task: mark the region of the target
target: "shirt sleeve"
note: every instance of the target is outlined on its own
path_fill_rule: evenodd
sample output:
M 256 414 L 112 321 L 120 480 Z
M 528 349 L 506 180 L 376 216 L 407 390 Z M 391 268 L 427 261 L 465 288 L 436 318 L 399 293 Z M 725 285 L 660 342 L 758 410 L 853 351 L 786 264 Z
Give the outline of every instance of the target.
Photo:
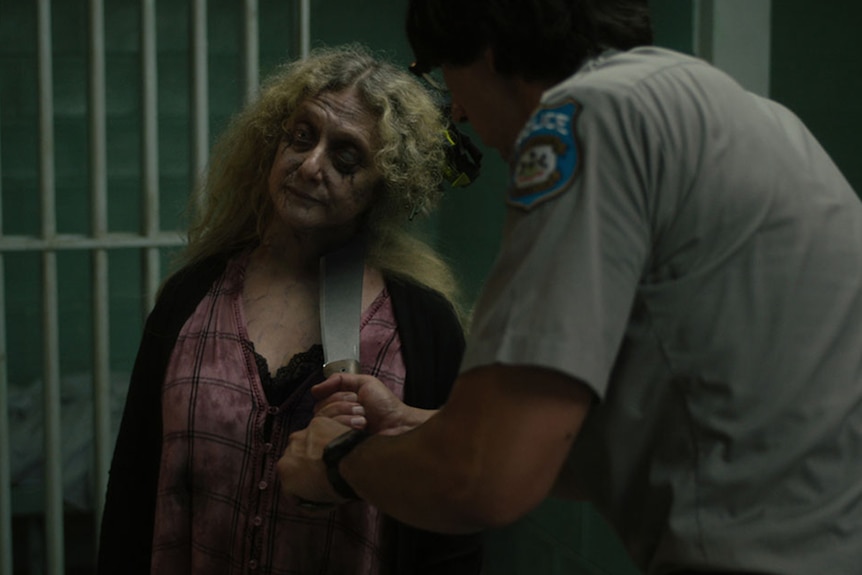
M 597 93 L 574 94 L 573 90 L 544 103 L 521 132 L 516 148 L 507 195 L 509 208 L 501 249 L 477 304 L 462 370 L 493 363 L 540 366 L 563 372 L 589 385 L 600 398 L 604 396 L 608 377 L 622 339 L 649 250 L 650 236 L 646 196 L 649 187 L 648 158 L 640 142 L 646 133 L 631 100 L 606 101 L 610 96 Z

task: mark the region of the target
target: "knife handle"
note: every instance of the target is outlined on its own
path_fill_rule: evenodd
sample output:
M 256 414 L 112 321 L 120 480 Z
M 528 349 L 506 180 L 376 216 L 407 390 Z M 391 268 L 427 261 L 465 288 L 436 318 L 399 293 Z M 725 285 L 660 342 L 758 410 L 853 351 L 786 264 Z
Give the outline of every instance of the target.
M 360 373 L 359 368 L 359 362 L 354 359 L 344 359 L 340 360 L 336 360 L 323 365 L 323 374 L 326 378 L 338 373 L 347 373 L 356 374 Z

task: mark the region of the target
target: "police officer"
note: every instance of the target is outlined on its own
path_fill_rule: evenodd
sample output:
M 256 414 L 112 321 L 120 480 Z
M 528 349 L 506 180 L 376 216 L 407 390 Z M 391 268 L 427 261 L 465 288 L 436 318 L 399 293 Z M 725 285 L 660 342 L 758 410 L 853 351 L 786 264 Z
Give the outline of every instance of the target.
M 411 0 L 406 28 L 419 67 L 441 67 L 456 118 L 469 121 L 486 145 L 497 149 L 509 163 L 508 214 L 500 253 L 477 305 L 465 359 L 448 403 L 436 413 L 402 407 L 367 376 L 340 376 L 321 385 L 319 416 L 293 439 L 279 465 L 285 493 L 335 502 L 355 493 L 403 521 L 432 530 L 462 532 L 505 525 L 521 517 L 556 489 L 591 500 L 616 530 L 636 564 L 648 574 L 680 573 L 859 574 L 862 554 L 862 203 L 808 129 L 786 108 L 745 91 L 728 76 L 698 59 L 652 46 L 646 0 Z M 358 403 L 365 416 L 345 427 Z

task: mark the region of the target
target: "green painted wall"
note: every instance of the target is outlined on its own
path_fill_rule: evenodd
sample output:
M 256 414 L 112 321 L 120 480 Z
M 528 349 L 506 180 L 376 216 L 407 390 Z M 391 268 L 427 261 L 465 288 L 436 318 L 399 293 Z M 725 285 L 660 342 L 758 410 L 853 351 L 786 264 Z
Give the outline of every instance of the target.
M 862 108 L 859 104 L 859 95 L 862 91 L 862 35 L 859 31 L 862 20 L 862 3 L 851 0 L 823 0 L 817 3 L 800 0 L 773 0 L 772 5 L 772 39 L 771 96 L 798 114 L 836 162 L 858 194 L 862 193 L 862 163 L 859 159 L 862 128 Z
M 773 96 L 799 114 L 831 154 L 857 190 L 862 190 L 862 163 L 856 160 L 862 115 L 855 97 L 862 89 L 862 37 L 855 28 L 862 19 L 862 4 L 847 0 L 825 0 L 819 3 L 783 0 L 773 2 L 773 59 L 771 80 Z M 29 0 L 0 0 L 0 166 L 2 170 L 3 230 L 7 235 L 39 233 L 35 1 Z M 489 534 L 489 575 L 540 573 L 598 573 L 622 575 L 633 572 L 615 539 L 590 506 L 550 500 L 515 526 Z M 87 0 L 52 1 L 54 45 L 54 87 L 58 221 L 60 232 L 85 233 L 89 225 L 86 68 Z M 140 84 L 138 54 L 140 29 L 138 0 L 106 1 L 109 200 L 111 231 L 135 231 L 140 225 Z M 189 187 L 189 101 L 188 0 L 157 1 L 158 28 L 159 116 L 161 215 L 164 229 L 182 227 L 181 215 Z M 504 213 L 505 167 L 495 152 L 486 150 L 483 175 L 472 187 L 447 193 L 438 214 L 418 228 L 435 242 L 452 263 L 462 281 L 466 301 L 473 301 L 495 257 Z M 404 1 L 312 0 L 312 46 L 360 40 L 406 66 L 412 58 L 402 32 Z M 40 263 L 37 254 L 21 253 L 5 256 L 9 376 L 13 387 L 41 377 Z M 236 0 L 209 0 L 209 74 L 211 133 L 213 139 L 242 101 L 239 16 L 241 3 Z M 59 254 L 62 373 L 88 372 L 91 360 L 89 317 L 90 264 L 87 256 L 72 252 Z M 144 316 L 140 291 L 140 255 L 137 250 L 117 250 L 110 253 L 111 368 L 122 373 L 131 368 Z M 261 76 L 286 59 L 298 55 L 295 6 L 287 0 L 260 0 Z M 691 0 L 651 0 L 658 44 L 689 52 L 693 43 Z

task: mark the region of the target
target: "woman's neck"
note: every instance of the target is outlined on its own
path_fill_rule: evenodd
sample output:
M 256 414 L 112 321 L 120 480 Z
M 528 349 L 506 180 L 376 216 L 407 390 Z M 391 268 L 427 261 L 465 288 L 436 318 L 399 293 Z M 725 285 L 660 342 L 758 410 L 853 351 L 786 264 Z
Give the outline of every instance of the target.
M 280 275 L 284 274 L 299 278 L 305 276 L 311 277 L 317 275 L 319 267 L 319 255 L 316 250 L 311 250 L 300 243 L 294 243 L 279 241 L 274 241 L 270 238 L 264 238 L 254 251 L 252 257 L 256 264 L 264 267 L 272 273 Z
M 260 247 L 265 248 L 268 256 L 288 267 L 297 270 L 308 268 L 316 270 L 321 257 L 349 240 L 351 235 L 344 229 L 331 229 L 315 230 L 308 232 L 300 232 L 272 227 L 262 237 Z

